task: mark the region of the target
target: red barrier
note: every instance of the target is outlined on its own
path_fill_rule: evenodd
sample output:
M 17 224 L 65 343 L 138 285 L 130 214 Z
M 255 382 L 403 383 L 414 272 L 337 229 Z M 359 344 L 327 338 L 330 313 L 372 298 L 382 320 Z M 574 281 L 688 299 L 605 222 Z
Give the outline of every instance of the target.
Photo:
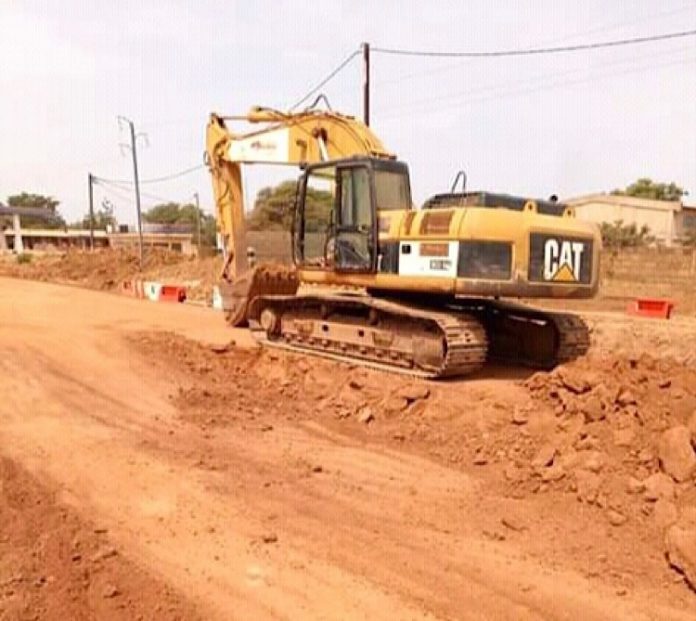
M 123 295 L 127 295 L 133 297 L 140 298 L 144 297 L 143 283 L 139 280 L 131 280 L 129 281 L 122 281 L 121 285 L 120 290 Z
M 663 299 L 642 298 L 635 300 L 629 304 L 626 310 L 627 314 L 656 318 L 669 319 L 674 308 L 673 302 Z
M 159 301 L 174 302 L 180 303 L 186 301 L 186 288 L 181 286 L 163 285 L 160 291 Z

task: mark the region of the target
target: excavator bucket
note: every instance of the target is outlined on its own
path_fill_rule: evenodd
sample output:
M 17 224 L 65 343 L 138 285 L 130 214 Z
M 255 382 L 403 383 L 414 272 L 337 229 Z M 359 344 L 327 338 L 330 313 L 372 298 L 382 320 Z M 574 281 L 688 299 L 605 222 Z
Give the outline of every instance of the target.
M 299 284 L 297 274 L 294 268 L 277 264 L 259 264 L 231 281 L 220 281 L 219 288 L 226 319 L 231 326 L 240 327 L 247 325 L 248 309 L 254 298 L 267 295 L 296 295 Z

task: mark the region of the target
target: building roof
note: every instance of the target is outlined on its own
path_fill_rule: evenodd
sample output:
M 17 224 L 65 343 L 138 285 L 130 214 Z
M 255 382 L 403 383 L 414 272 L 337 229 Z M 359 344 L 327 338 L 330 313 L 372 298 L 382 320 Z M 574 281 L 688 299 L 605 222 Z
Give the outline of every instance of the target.
M 32 237 L 51 238 L 58 239 L 90 237 L 90 233 L 89 229 L 33 229 L 21 228 L 19 234 L 23 237 Z M 103 230 L 98 230 L 94 229 L 94 238 L 107 238 L 107 233 Z M 13 228 L 6 231 L 13 235 Z
M 634 207 L 632 208 L 666 211 L 679 211 L 683 208 L 681 201 L 667 201 L 620 195 L 601 193 L 597 193 L 564 200 L 564 202 L 575 207 L 591 203 L 600 203 L 612 205 Z
M 13 207 L 0 203 L 0 215 L 15 215 L 37 217 L 47 220 L 51 220 L 58 219 L 56 215 L 46 209 L 41 208 L 21 207 Z

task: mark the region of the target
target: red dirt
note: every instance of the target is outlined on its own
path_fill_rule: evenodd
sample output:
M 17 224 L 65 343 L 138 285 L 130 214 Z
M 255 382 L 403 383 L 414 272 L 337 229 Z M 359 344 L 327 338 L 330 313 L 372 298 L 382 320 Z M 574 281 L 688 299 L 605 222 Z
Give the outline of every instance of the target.
M 226 329 L 220 312 L 184 305 L 160 305 L 72 288 L 0 279 L 0 390 L 0 454 L 39 478 L 55 496 L 56 511 L 72 514 L 87 534 L 102 526 L 119 554 L 108 561 L 129 562 L 149 584 L 189 596 L 200 617 L 226 619 L 570 619 L 694 619 L 696 599 L 685 578 L 667 562 L 664 534 L 672 521 L 696 507 L 693 472 L 677 481 L 666 475 L 664 432 L 691 423 L 696 403 L 696 371 L 690 361 L 696 327 L 693 321 L 654 322 L 602 314 L 592 315 L 594 354 L 547 374 L 494 366 L 464 381 L 428 382 L 250 346 L 248 331 Z M 2 551 L 31 568 L 33 548 L 11 541 Z M 71 550 L 72 530 L 55 534 L 62 549 Z M 128 597 L 132 587 L 117 576 L 109 579 Z M 688 523 L 672 539 L 688 542 Z M 33 522 L 43 532 L 43 503 Z M 55 521 L 47 510 L 45 531 L 52 533 Z M 91 615 L 89 599 L 78 606 L 80 614 Z M 45 604 L 37 599 L 29 605 L 35 616 Z M 672 560 L 690 570 L 679 549 Z
M 200 618 L 191 604 L 164 582 L 150 575 L 127 557 L 110 542 L 107 528 L 80 519 L 72 509 L 59 501 L 59 493 L 41 483 L 18 464 L 6 458 L 0 458 L 0 620 L 7 621 L 56 620 L 60 619 L 81 620 L 192 620 Z
M 527 552 L 554 565 L 568 566 L 621 592 L 650 584 L 664 595 L 689 600 L 688 594 L 664 559 L 664 524 L 656 514 L 655 501 L 632 487 L 660 470 L 656 446 L 662 431 L 687 422 L 696 409 L 696 371 L 672 360 L 603 355 L 580 360 L 545 374 L 498 368 L 479 373 L 480 381 L 451 383 L 415 382 L 405 377 L 389 376 L 386 387 L 383 374 L 343 365 L 268 351 L 253 351 L 232 347 L 216 351 L 172 334 L 141 334 L 134 343 L 179 384 L 172 398 L 183 418 L 208 433 L 217 428 L 272 431 L 275 425 L 313 421 L 337 433 L 416 454 L 474 475 L 484 483 L 485 495 L 480 498 L 480 514 L 466 516 L 485 537 L 523 539 Z M 674 506 L 678 512 L 696 505 L 696 488 L 691 480 L 675 486 Z M 225 458 L 210 455 L 219 468 Z

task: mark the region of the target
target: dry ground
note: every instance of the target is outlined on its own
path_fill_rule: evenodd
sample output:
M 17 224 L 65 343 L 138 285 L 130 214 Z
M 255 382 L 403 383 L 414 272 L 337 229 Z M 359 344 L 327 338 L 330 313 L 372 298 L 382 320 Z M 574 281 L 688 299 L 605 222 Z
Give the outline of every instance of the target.
M 696 321 L 681 318 L 668 323 L 592 313 L 594 356 L 546 375 L 497 366 L 463 382 L 425 383 L 345 365 L 255 349 L 246 331 L 228 329 L 214 310 L 183 305 L 160 305 L 72 287 L 0 278 L 0 620 L 8 619 L 643 619 L 694 619 L 696 596 L 687 584 L 690 567 L 673 552 L 669 565 L 664 533 L 696 504 L 694 478 L 654 488 L 644 482 L 661 473 L 659 440 L 665 430 L 688 422 L 696 406 Z

